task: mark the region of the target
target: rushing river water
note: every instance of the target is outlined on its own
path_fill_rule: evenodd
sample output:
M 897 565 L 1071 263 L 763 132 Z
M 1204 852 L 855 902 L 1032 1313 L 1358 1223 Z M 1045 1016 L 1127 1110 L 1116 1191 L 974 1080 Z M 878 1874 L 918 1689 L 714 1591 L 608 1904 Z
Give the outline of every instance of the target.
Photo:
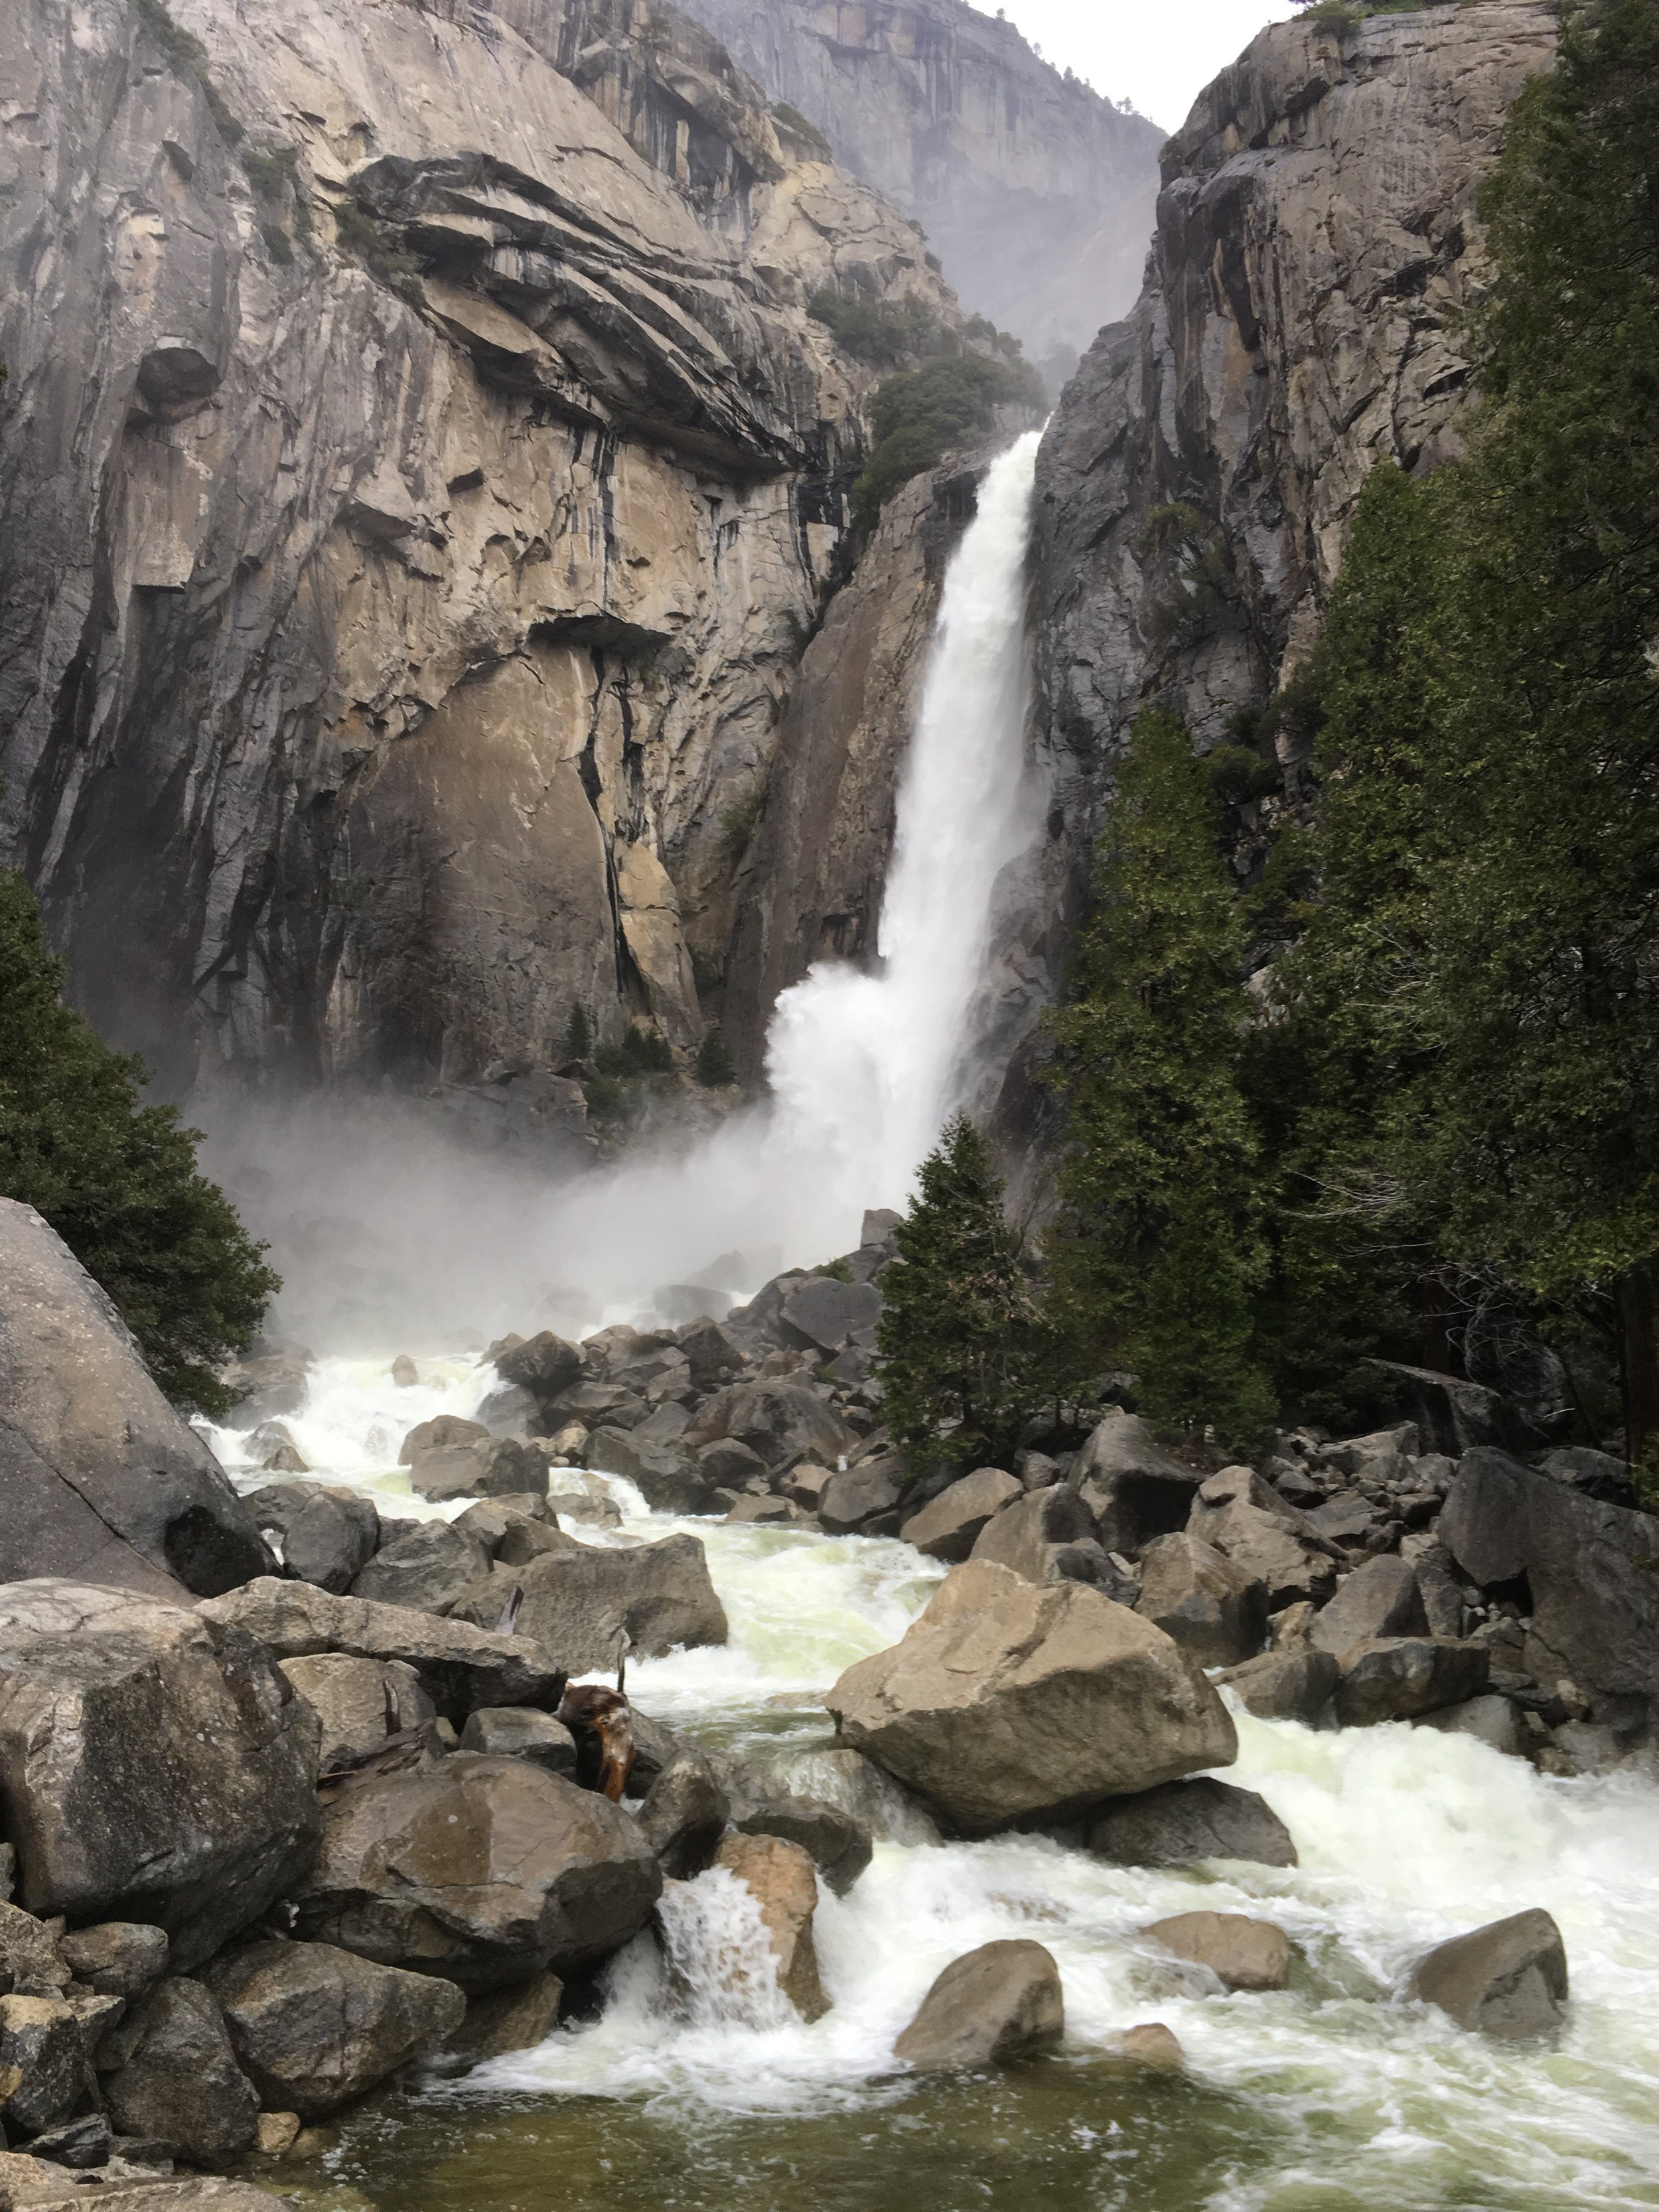
M 700 1944 L 712 1963 L 686 2001 L 669 2002 L 653 1938 L 641 1936 L 607 1969 L 598 2012 L 563 2024 L 541 2048 L 377 2100 L 345 2121 L 322 2162 L 282 2168 L 280 2184 L 312 2206 L 449 2212 L 951 2212 L 989 2205 L 1026 2212 L 1333 2212 L 1659 2206 L 1659 1789 L 1640 1775 L 1554 1781 L 1469 1739 L 1401 1726 L 1327 1733 L 1240 1716 L 1241 1759 L 1227 1778 L 1261 1792 L 1291 1829 L 1302 1860 L 1294 1871 L 1231 1864 L 1180 1874 L 1115 1869 L 1054 1842 L 1022 1836 L 969 1844 L 885 1842 L 848 1898 L 822 1897 L 816 1934 L 830 2014 L 809 2028 L 778 2005 L 763 1942 L 726 1876 L 704 1876 L 670 1911 L 676 1944 Z M 629 1686 L 643 1711 L 823 1786 L 824 1692 L 845 1665 L 896 1640 L 942 1571 L 903 1544 L 654 1516 L 620 1483 L 623 1542 L 689 1528 L 702 1540 L 732 1628 L 728 1646 L 636 1665 Z M 980 1942 L 1015 1935 L 1040 1939 L 1060 1964 L 1068 2022 L 1062 2051 L 995 2078 L 915 2081 L 891 2073 L 891 2042 L 942 1966 Z M 1533 1905 L 1549 1908 L 1563 1928 L 1573 1978 L 1570 2021 L 1553 2045 L 1495 2045 L 1389 1997 L 1402 1968 L 1437 1939 Z M 406 1428 L 437 1411 L 474 1411 L 491 1371 L 459 1359 L 422 1364 L 422 1388 L 395 1389 L 383 1365 L 324 1361 L 291 1427 L 316 1476 L 362 1486 L 392 1511 L 422 1512 L 395 1461 Z M 1225 1996 L 1137 1943 L 1139 1927 L 1197 1905 L 1273 1917 L 1299 1947 L 1292 1986 L 1282 1994 Z M 1188 2060 L 1178 2078 L 1126 2070 L 1109 2057 L 1113 2034 L 1155 2018 L 1176 2031 Z M 246 1486 L 239 1439 L 213 1439 Z

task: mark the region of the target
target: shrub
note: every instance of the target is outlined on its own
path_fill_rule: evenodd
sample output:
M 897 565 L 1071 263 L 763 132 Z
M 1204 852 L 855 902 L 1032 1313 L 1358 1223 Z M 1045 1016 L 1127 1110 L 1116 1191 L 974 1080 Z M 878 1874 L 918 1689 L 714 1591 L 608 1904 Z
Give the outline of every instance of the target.
M 884 503 L 901 484 L 939 465 L 948 450 L 989 432 L 1000 404 L 1042 405 L 1041 381 L 1027 364 L 991 361 L 978 354 L 963 353 L 939 359 L 884 381 L 876 392 L 870 412 L 876 443 L 853 495 L 855 516 L 866 527 L 873 525 Z

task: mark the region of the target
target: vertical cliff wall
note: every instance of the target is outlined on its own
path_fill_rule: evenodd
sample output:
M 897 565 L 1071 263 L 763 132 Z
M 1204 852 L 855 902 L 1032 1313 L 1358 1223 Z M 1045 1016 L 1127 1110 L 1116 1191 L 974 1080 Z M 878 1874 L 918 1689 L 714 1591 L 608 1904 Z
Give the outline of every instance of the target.
M 1073 356 L 1134 301 L 1152 229 L 1160 131 L 1042 61 L 1012 25 L 958 0 L 685 0 L 690 12 L 715 31 L 743 68 L 824 132 L 836 157 L 921 224 L 965 307 L 1019 334 L 1033 360 Z

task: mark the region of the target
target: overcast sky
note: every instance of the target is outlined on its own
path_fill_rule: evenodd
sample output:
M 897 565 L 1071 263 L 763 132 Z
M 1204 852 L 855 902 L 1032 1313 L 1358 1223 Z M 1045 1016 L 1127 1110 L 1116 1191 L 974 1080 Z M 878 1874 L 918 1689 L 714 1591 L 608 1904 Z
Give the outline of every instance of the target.
M 1168 132 L 1180 126 L 1198 92 L 1267 23 L 1295 14 L 1291 0 L 1000 0 L 1004 11 L 1053 64 L 1074 70 L 1109 98 L 1129 100 Z M 995 14 L 1000 0 L 972 0 L 984 12 Z

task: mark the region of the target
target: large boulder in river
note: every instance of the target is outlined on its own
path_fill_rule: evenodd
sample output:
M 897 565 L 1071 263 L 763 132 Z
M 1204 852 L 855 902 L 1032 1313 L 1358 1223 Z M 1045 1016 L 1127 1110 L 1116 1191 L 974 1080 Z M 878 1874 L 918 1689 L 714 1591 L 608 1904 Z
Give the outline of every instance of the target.
M 362 1601 L 437 1613 L 447 1613 L 489 1570 L 490 1560 L 486 1547 L 454 1522 L 434 1519 L 386 1523 L 388 1539 L 353 1581 L 350 1595 Z
M 198 1608 L 202 1619 L 243 1628 L 281 1660 L 332 1652 L 363 1658 L 404 1662 L 412 1668 L 441 1716 L 459 1722 L 478 1706 L 525 1704 L 556 1705 L 565 1683 L 562 1673 L 528 1636 L 507 1635 L 397 1606 L 331 1595 L 307 1584 L 264 1577 Z
M 1207 1777 L 1170 1783 L 1139 1796 L 1110 1801 L 1091 1823 L 1086 1846 L 1094 1855 L 1119 1865 L 1152 1867 L 1181 1865 L 1216 1858 L 1238 1859 L 1276 1866 L 1296 1866 L 1298 1856 L 1288 1831 L 1261 1796 Z
M 1132 1556 L 1158 1536 L 1184 1528 L 1201 1476 L 1158 1444 L 1147 1424 L 1139 1417 L 1115 1409 L 1099 1423 L 1078 1455 L 1068 1476 L 1070 1485 L 1080 1492 L 1097 1523 L 1099 1539 L 1105 1549 Z
M 174 1966 L 188 1970 L 272 1903 L 310 1859 L 320 1822 L 315 1792 L 319 1734 L 316 1715 L 282 1674 L 268 1650 L 239 1629 L 128 1591 L 44 1579 L 0 1588 L 0 1778 L 9 1837 L 17 1849 L 19 1902 L 31 1912 L 83 1922 L 144 1917 L 169 1931 Z
M 902 1539 L 931 1557 L 953 1565 L 966 1560 L 989 1521 L 1025 1493 L 1020 1481 L 1003 1470 L 987 1466 L 954 1481 L 901 1526 Z
M 805 1459 L 834 1468 L 838 1459 L 854 1450 L 858 1440 L 828 1402 L 810 1383 L 782 1378 L 738 1383 L 721 1391 L 704 1405 L 684 1440 L 689 1450 L 726 1437 L 748 1445 L 774 1472 Z
M 1206 1668 L 1237 1664 L 1260 1651 L 1267 1629 L 1267 1590 L 1262 1581 L 1198 1538 L 1180 1531 L 1156 1538 L 1142 1553 L 1140 1588 L 1135 1607 Z
M 720 1844 L 714 1862 L 748 1888 L 757 1905 L 773 1954 L 780 1991 L 807 2022 L 815 2021 L 830 2008 L 821 1984 L 813 1936 L 813 1922 L 818 1899 L 816 1869 L 811 1854 L 800 1845 L 783 1838 L 764 1835 L 737 1835 Z
M 1075 1490 L 1054 1486 L 1027 1493 L 1022 1492 L 987 1523 L 972 1546 L 971 1558 L 1002 1565 L 1028 1581 L 1043 1583 L 1069 1579 L 1092 1580 L 1092 1577 L 1066 1575 L 1063 1562 L 1056 1562 L 1056 1551 L 1076 1544 L 1095 1545 L 1095 1522 L 1091 1512 Z
M 727 1617 L 710 1581 L 703 1544 L 690 1534 L 678 1534 L 618 1550 L 574 1545 L 568 1551 L 541 1556 L 513 1572 L 522 1591 L 517 1632 L 543 1646 L 571 1676 L 615 1666 L 622 1632 L 627 1632 L 627 1649 L 639 1657 L 659 1657 L 674 1649 L 725 1644 L 728 1633 Z
M 1595 1718 L 1632 1734 L 1650 1724 L 1659 1706 L 1659 1579 L 1651 1565 L 1659 1556 L 1659 1517 L 1600 1502 L 1492 1449 L 1466 1452 L 1439 1522 L 1438 1538 L 1466 1576 L 1486 1589 L 1526 1581 L 1533 1620 L 1526 1647 L 1528 1669 L 1548 1688 L 1565 1676 L 1589 1699 Z
M 543 1331 L 527 1340 L 509 1337 L 490 1346 L 486 1356 L 505 1383 L 524 1389 L 544 1406 L 581 1379 L 584 1358 L 579 1347 L 550 1331 Z
M 237 2059 L 268 2110 L 293 2112 L 307 2122 L 327 2118 L 404 2064 L 437 2049 L 459 2027 L 467 2010 L 464 1993 L 450 1981 L 384 1966 L 331 1945 L 271 1940 L 258 1942 L 216 1961 L 201 1977 L 219 2003 Z
M 663 1875 L 636 1819 L 602 1796 L 520 1759 L 456 1752 L 431 1771 L 386 1775 L 343 1796 L 327 1808 L 320 1847 L 308 1878 L 294 1893 L 300 1934 L 382 1964 L 445 1977 L 471 1994 L 527 1980 L 549 1967 L 562 1975 L 614 1952 L 646 1923 L 660 1893 Z
M 1475 1698 L 1487 1689 L 1491 1653 L 1483 1644 L 1425 1637 L 1378 1638 L 1351 1647 L 1341 1655 L 1334 1703 L 1337 1721 L 1346 1727 L 1409 1719 Z
M 1560 2023 L 1569 1991 L 1567 1956 L 1558 1925 L 1549 1913 L 1534 1908 L 1442 1943 L 1419 1960 L 1408 1981 L 1407 1995 L 1445 2011 L 1462 2027 L 1504 2039 L 1524 2039 L 1547 2032 Z
M 830 1474 L 818 1487 L 816 1503 L 819 1523 L 830 1534 L 851 1534 L 873 1523 L 891 1527 L 888 1516 L 896 1516 L 905 1492 L 906 1472 L 902 1460 L 896 1452 L 874 1455 L 854 1467 Z
M 1334 1599 L 1316 1616 L 1310 1636 L 1315 1647 L 1339 1657 L 1355 1644 L 1382 1638 L 1413 1638 L 1429 1635 L 1430 1626 L 1418 1579 L 1410 1563 L 1401 1558 L 1384 1555 L 1367 1560 L 1350 1574 Z
M 1187 1655 L 1152 1625 L 1081 1583 L 1033 1583 L 994 1562 L 973 1560 L 954 1570 L 899 1644 L 847 1670 L 825 1701 L 845 1742 L 867 1754 L 966 1833 L 986 1833 L 1028 1818 L 1069 1816 L 1101 1801 L 1232 1761 L 1237 1753 L 1234 1725 L 1219 1698 Z
M 716 1511 L 715 1483 L 726 1478 L 705 1467 L 679 1443 L 606 1425 L 597 1429 L 589 1437 L 585 1455 L 590 1470 L 618 1476 L 634 1484 L 652 1510 L 669 1513 L 702 1514 Z
M 33 1208 L 0 1198 L 0 1582 L 60 1576 L 84 1583 L 123 1586 L 165 1598 L 216 1594 L 274 1568 L 270 1552 L 208 1448 L 161 1395 L 113 1305 Z
M 1006 2063 L 1057 2047 L 1064 2033 L 1063 1992 L 1057 1965 L 1047 1948 L 1028 1939 L 991 1942 L 952 1961 L 935 1980 L 914 2019 L 896 2039 L 895 2057 L 920 2071 L 983 2068 Z

